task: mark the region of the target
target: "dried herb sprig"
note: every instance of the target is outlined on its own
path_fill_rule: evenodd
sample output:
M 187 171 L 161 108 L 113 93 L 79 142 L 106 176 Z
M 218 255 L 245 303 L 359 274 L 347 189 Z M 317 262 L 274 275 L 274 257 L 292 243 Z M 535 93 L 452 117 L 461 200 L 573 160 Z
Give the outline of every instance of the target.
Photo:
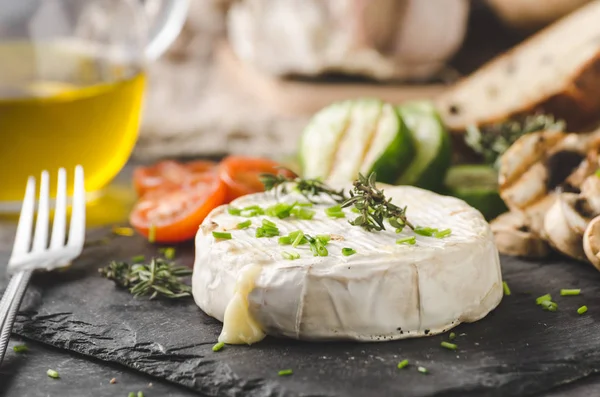
M 328 196 L 336 202 L 341 203 L 346 199 L 343 189 L 337 190 L 333 189 L 319 179 L 303 179 L 297 176 L 289 177 L 282 174 L 261 174 L 260 179 L 264 186 L 266 191 L 268 191 L 279 188 L 281 193 L 285 194 L 289 193 L 288 184 L 294 184 L 294 189 L 304 196 L 309 202 L 314 203 L 319 202 L 315 200 L 322 195 Z
M 383 190 L 376 188 L 376 173 L 371 173 L 368 178 L 359 173 L 358 179 L 353 184 L 353 190 L 350 191 L 350 198 L 346 199 L 342 204 L 342 208 L 353 206 L 359 211 L 359 215 L 353 220 L 349 222 L 355 226 L 360 226 L 369 231 L 378 231 L 385 230 L 384 220 L 388 220 L 391 226 L 397 229 L 401 229 L 407 226 L 414 231 L 415 227 L 408 220 L 406 214 L 406 207 L 399 207 L 391 203 L 391 198 L 386 198 Z
M 556 120 L 553 115 L 541 114 L 536 114 L 525 118 L 521 120 L 510 120 L 482 127 L 481 129 L 474 125 L 467 126 L 465 137 L 465 143 L 477 153 L 483 157 L 485 163 L 496 166 L 499 158 L 517 139 L 524 135 L 532 132 L 545 130 L 564 131 L 566 127 L 564 120 Z
M 135 296 L 141 296 L 150 295 L 150 299 L 153 299 L 160 295 L 169 298 L 179 298 L 191 296 L 191 287 L 183 282 L 181 278 L 192 275 L 192 270 L 183 266 L 178 266 L 174 263 L 160 258 L 154 258 L 147 264 L 136 263 L 132 264 L 114 261 L 104 267 L 99 269 L 99 273 L 104 277 L 113 281 L 119 286 L 126 288 Z

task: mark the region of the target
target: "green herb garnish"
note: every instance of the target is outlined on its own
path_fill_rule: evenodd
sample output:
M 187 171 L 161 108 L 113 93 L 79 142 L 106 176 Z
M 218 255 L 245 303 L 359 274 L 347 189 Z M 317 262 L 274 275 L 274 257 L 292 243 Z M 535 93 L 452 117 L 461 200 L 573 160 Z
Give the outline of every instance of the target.
M 341 250 L 343 256 L 350 256 L 355 254 L 356 252 L 357 251 L 351 248 L 342 248 L 342 252 Z
M 219 342 L 214 345 L 213 344 L 212 350 L 213 352 L 217 352 L 221 350 L 225 345 L 225 343 L 223 342 Z
M 301 220 L 312 220 L 314 216 L 316 213 L 315 211 L 303 208 L 296 207 L 292 210 L 291 214 L 297 218 Z
M 47 376 L 51 378 L 56 379 L 60 378 L 59 373 L 56 371 L 52 369 L 48 369 L 47 372 Z
M 416 226 L 418 227 L 414 228 L 414 233 L 423 236 L 429 237 L 433 237 L 438 231 L 439 230 L 429 227 L 424 227 Z
M 456 344 L 445 341 L 442 341 L 440 346 L 450 350 L 455 350 L 457 349 L 457 345 Z
M 588 310 L 587 306 L 583 305 L 585 306 L 582 306 L 577 309 L 577 313 L 580 315 L 581 315 L 587 312 Z
M 452 232 L 451 229 L 438 230 L 436 229 L 435 233 L 434 231 L 433 237 L 438 238 L 444 238 L 450 236 Z
M 561 289 L 560 291 L 560 295 L 563 296 L 575 296 L 580 295 L 581 291 L 580 289 Z
M 454 340 L 456 338 L 456 334 L 453 332 L 451 332 L 448 337 L 449 340 Z
M 558 306 L 557 305 L 556 303 L 548 300 L 546 300 L 541 302 L 541 307 L 542 305 L 543 309 L 549 311 L 554 312 L 556 311 Z
M 230 206 L 228 206 L 227 210 L 230 215 L 239 216 L 241 215 L 241 209 Z
M 540 305 L 545 301 L 551 301 L 552 299 L 552 298 L 550 294 L 546 294 L 541 296 L 537 298 L 536 299 L 536 304 Z
M 177 266 L 173 263 L 160 258 L 155 258 L 148 264 L 135 264 L 131 265 L 127 263 L 114 261 L 99 271 L 102 276 L 115 282 L 118 286 L 126 288 L 135 296 L 141 296 L 150 295 L 150 300 L 159 295 L 169 298 L 178 298 L 191 296 L 191 287 L 180 280 L 192 274 L 192 270 L 186 267 L 181 266 Z
M 251 205 L 241 209 L 239 215 L 243 217 L 252 217 L 260 215 L 264 215 L 265 213 L 264 209 L 257 205 Z
M 304 196 L 310 203 L 319 202 L 314 200 L 322 195 L 327 196 L 339 203 L 344 202 L 345 198 L 343 189 L 338 190 L 334 190 L 318 179 L 303 179 L 296 176 L 292 177 L 288 177 L 280 174 L 276 175 L 272 174 L 261 174 L 260 179 L 264 186 L 266 191 L 268 191 L 279 188 L 281 193 L 285 194 L 289 193 L 288 184 L 294 184 L 294 189 Z
M 237 228 L 240 229 L 245 229 L 249 228 L 252 224 L 252 222 L 251 220 L 247 220 L 243 222 L 237 224 Z
M 505 296 L 509 296 L 511 295 L 511 291 L 508 285 L 504 280 L 503 282 L 503 291 Z
M 419 366 L 417 369 L 417 371 L 421 373 L 426 374 L 428 373 L 428 371 L 425 367 Z
M 154 243 L 156 239 L 156 228 L 154 224 L 150 224 L 149 229 L 148 240 L 150 243 Z
M 138 397 L 144 397 L 144 393 L 142 391 L 138 391 L 137 396 Z
M 306 242 L 306 240 L 303 232 L 299 230 L 295 235 L 292 245 L 294 248 L 301 244 L 302 244 L 303 241 Z M 292 237 L 291 235 L 290 238 Z
M 415 245 L 416 243 L 416 237 L 414 236 L 410 236 L 412 237 L 407 237 L 396 240 L 396 244 L 402 244 Z
M 341 205 L 338 204 L 331 207 L 329 207 L 325 209 L 325 213 L 328 217 L 333 218 L 345 218 L 345 214 L 342 209 Z
M 134 263 L 140 263 L 145 261 L 145 256 L 143 255 L 139 255 L 132 257 L 131 260 Z
M 281 236 L 280 238 L 279 236 L 278 243 L 280 245 L 288 245 L 292 244 L 292 239 L 288 236 Z
M 275 223 L 266 219 L 263 219 L 262 224 L 261 226 L 256 229 L 256 236 L 257 238 L 266 237 L 272 237 L 279 236 L 280 232 Z
M 309 235 L 305 235 L 305 237 L 309 244 L 310 248 L 313 253 L 314 256 L 328 256 L 328 251 L 326 247 L 325 248 L 326 243 L 323 243 L 323 241 L 317 238 L 315 238 Z
M 286 370 L 282 370 L 278 371 L 278 375 L 281 376 L 285 376 L 292 375 L 293 373 L 292 369 L 284 369 Z
M 17 353 L 21 353 L 29 351 L 29 348 L 25 345 L 16 345 L 13 347 L 13 351 Z
M 289 218 L 294 208 L 296 207 L 297 203 L 290 204 L 284 203 L 278 203 L 268 207 L 265 211 L 267 215 L 281 219 Z
M 300 258 L 300 254 L 296 252 L 283 251 L 282 254 L 283 258 L 289 260 L 295 260 Z
M 218 239 L 223 239 L 225 240 L 232 239 L 232 237 L 231 233 L 227 232 L 223 232 L 213 231 L 212 233 L 213 237 L 217 238 Z
M 175 257 L 175 248 L 173 247 L 165 247 L 167 248 L 160 249 L 159 252 L 161 252 L 166 259 L 171 260 Z
M 409 361 L 406 359 L 401 361 L 397 364 L 397 368 L 400 369 L 402 369 L 406 367 L 407 365 L 408 367 Z

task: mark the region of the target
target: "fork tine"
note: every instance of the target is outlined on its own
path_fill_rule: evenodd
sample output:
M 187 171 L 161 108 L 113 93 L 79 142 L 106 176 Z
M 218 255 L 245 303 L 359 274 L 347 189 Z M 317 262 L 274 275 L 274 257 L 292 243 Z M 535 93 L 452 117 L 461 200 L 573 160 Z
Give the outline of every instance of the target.
M 84 174 L 82 166 L 78 165 L 75 169 L 74 191 L 73 198 L 72 210 L 68 244 L 69 247 L 78 249 L 78 256 L 83 248 L 85 237 L 85 216 L 86 206 L 84 180 Z
M 19 219 L 15 240 L 11 257 L 11 261 L 19 255 L 28 252 L 31 240 L 31 232 L 33 223 L 35 202 L 35 177 L 30 176 L 27 182 L 26 191 L 23 202 Z
M 40 186 L 38 210 L 33 244 L 32 249 L 33 252 L 40 252 L 46 249 L 48 241 L 49 206 L 49 174 L 47 171 L 43 171 L 41 175 Z
M 66 225 L 66 217 L 67 197 L 66 192 L 67 188 L 66 183 L 66 171 L 64 168 L 60 168 L 58 174 L 56 204 L 54 216 L 52 232 L 50 245 L 50 249 L 57 249 L 62 247 L 65 243 Z

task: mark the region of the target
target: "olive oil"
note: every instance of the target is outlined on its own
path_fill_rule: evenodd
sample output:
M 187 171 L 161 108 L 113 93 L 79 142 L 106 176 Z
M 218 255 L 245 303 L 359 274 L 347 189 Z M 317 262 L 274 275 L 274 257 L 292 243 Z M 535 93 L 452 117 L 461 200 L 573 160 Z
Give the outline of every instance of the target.
M 76 164 L 83 165 L 85 172 L 86 191 L 93 192 L 100 190 L 121 170 L 130 155 L 137 138 L 145 79 L 141 66 L 135 62 L 111 62 L 104 57 L 94 55 L 88 46 L 59 43 L 31 44 L 30 43 L 0 43 L 0 144 L 0 210 L 22 199 L 27 176 L 38 176 L 41 170 L 48 169 L 53 177 L 59 167 L 66 167 L 71 183 L 73 170 Z M 53 195 L 55 184 L 51 183 Z

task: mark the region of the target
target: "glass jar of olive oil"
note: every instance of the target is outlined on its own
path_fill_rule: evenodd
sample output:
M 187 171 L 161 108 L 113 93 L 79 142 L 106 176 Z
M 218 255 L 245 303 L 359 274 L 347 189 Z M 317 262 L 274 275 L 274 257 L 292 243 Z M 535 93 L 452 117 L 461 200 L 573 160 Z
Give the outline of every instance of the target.
M 55 175 L 58 168 L 65 167 L 70 173 L 78 163 L 84 166 L 87 192 L 98 192 L 120 171 L 130 156 L 138 134 L 145 82 L 144 66 L 163 51 L 177 35 L 184 21 L 188 0 L 84 0 L 0 0 L 0 132 L 0 213 L 18 210 L 28 175 L 37 176 L 44 169 Z

